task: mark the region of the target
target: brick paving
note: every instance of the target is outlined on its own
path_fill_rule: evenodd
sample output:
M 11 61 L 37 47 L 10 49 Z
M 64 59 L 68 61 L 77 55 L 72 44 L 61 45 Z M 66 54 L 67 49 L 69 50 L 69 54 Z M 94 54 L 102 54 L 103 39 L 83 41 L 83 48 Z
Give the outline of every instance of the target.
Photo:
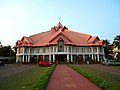
M 46 85 L 46 90 L 102 90 L 97 86 L 81 75 L 69 67 L 70 66 L 64 65 L 57 65 L 57 66 L 54 71 L 50 78 L 50 79 L 47 86 Z

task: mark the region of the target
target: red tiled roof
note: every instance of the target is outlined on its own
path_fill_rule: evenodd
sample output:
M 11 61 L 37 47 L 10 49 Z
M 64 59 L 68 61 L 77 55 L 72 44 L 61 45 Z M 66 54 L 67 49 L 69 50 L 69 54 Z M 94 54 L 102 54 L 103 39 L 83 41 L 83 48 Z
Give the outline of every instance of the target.
M 64 26 L 61 26 L 63 25 L 59 22 L 57 26 L 52 27 L 51 30 L 44 32 L 32 35 L 28 37 L 26 37 L 24 36 L 20 41 L 19 39 L 16 43 L 16 46 L 44 46 L 57 44 L 57 42 L 60 38 L 63 39 L 63 40 L 65 43 L 66 44 L 80 46 L 96 46 L 101 45 L 99 46 L 103 45 L 103 41 L 98 38 L 98 36 L 93 37 L 90 35 L 77 32 L 70 30 Z

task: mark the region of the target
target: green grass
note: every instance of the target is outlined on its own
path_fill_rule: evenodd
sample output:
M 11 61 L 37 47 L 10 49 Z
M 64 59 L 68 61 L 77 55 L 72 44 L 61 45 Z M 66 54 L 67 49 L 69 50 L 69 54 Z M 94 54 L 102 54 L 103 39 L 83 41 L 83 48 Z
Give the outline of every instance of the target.
M 44 76 L 47 77 L 49 77 L 47 73 L 51 71 L 51 69 L 52 69 L 56 66 L 54 65 L 51 67 L 40 67 L 34 68 L 30 70 L 29 70 L 19 73 L 16 74 L 8 77 L 2 78 L 0 80 L 0 90 L 32 90 L 36 89 L 32 87 L 35 87 L 37 82 L 39 82 L 39 80 L 42 78 L 44 78 Z M 43 83 L 44 87 L 43 85 L 44 88 L 47 83 L 43 80 L 44 81 L 42 81 L 39 83 Z M 40 89 L 38 90 L 45 90 L 42 88 Z M 48 81 L 47 79 L 50 79 L 48 78 L 46 79 L 45 80 Z M 38 83 L 37 85 L 39 85 Z
M 39 78 L 33 87 L 33 90 L 45 90 L 45 86 L 46 86 L 52 73 L 54 70 L 56 65 L 53 65 L 49 70 L 49 71 L 44 74 L 41 78 Z
M 81 74 L 87 78 L 100 87 L 105 90 L 119 90 L 120 88 L 120 76 L 118 75 L 113 74 L 99 70 L 92 68 L 88 67 L 85 65 L 68 65 L 71 67 Z

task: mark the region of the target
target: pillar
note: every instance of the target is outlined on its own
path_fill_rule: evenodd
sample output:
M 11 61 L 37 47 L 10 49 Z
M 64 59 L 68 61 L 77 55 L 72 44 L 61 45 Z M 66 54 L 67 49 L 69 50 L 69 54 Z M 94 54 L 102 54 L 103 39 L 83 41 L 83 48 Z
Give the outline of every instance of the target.
M 24 54 L 25 52 L 24 49 L 25 50 L 23 46 L 23 54 L 22 62 L 24 62 L 24 56 L 25 58 Z
M 73 62 L 73 55 L 71 53 L 71 62 Z
M 69 62 L 69 54 L 67 54 L 67 62 Z
M 55 62 L 55 54 L 53 54 L 53 62 Z
M 99 54 L 97 54 L 97 61 L 99 62 L 100 61 L 99 56 Z
M 54 52 L 54 45 L 53 47 L 53 54 Z
M 45 55 L 43 55 L 43 60 L 45 60 Z
M 49 56 L 49 60 L 51 61 L 51 53 Z
M 83 53 L 83 61 L 85 61 L 85 55 Z
M 23 54 L 22 62 L 24 62 L 24 56 Z
M 93 53 L 92 55 L 92 60 L 94 60 Z
M 29 47 L 29 51 L 28 55 L 29 53 L 28 58 L 28 62 L 30 62 L 30 49 Z
M 28 62 L 30 62 L 30 55 L 28 55 Z

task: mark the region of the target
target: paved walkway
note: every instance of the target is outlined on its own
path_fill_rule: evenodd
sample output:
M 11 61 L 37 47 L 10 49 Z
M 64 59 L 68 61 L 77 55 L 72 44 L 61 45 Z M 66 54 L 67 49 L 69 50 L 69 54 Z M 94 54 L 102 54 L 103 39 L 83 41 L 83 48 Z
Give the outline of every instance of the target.
M 70 66 L 64 65 L 57 65 L 57 66 L 54 71 L 53 74 L 52 74 L 47 86 L 46 85 L 46 90 L 101 90 L 101 89 L 92 83 L 87 79 L 85 78 L 81 75 L 69 67 Z

